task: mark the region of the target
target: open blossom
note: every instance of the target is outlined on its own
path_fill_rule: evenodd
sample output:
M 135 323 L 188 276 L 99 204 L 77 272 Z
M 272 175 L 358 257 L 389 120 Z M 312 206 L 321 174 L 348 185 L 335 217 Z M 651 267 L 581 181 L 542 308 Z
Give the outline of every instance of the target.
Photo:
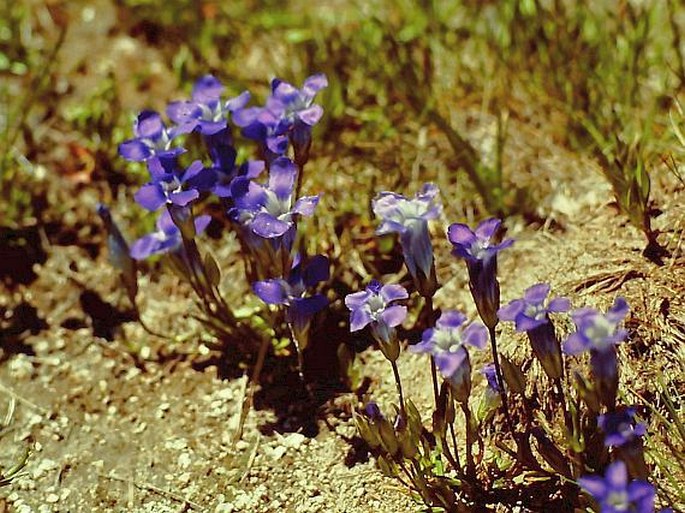
M 295 161 L 302 166 L 308 159 L 312 128 L 320 119 L 323 113 L 323 107 L 313 102 L 317 93 L 328 85 L 326 76 L 320 73 L 307 77 L 301 90 L 287 82 L 277 79 L 271 82 L 272 91 L 264 106 L 240 108 L 236 109 L 232 116 L 233 123 L 242 128 L 243 136 L 260 142 L 268 160 L 285 155 L 288 149 L 288 143 L 292 142 L 295 152 Z
M 147 161 L 153 158 L 163 159 L 176 157 L 187 150 L 181 147 L 172 147 L 171 143 L 181 132 L 173 128 L 167 129 L 159 114 L 153 111 L 143 111 L 138 115 L 134 124 L 134 132 L 135 138 L 123 142 L 119 147 L 119 154 L 127 160 L 136 162 Z
M 437 218 L 441 211 L 441 206 L 437 200 L 439 189 L 434 184 L 426 183 L 413 198 L 408 198 L 402 195 L 391 192 L 380 192 L 373 201 L 373 211 L 382 221 L 376 233 L 380 234 L 395 233 L 399 234 L 405 262 L 407 268 L 417 284 L 420 292 L 424 295 L 432 295 L 436 288 L 433 255 L 433 251 L 428 230 L 428 221 Z
M 607 447 L 618 447 L 626 445 L 645 435 L 646 431 L 646 425 L 635 421 L 635 408 L 623 408 L 598 416 L 598 424 L 600 428 L 604 433 L 604 442 Z
M 407 299 L 409 294 L 401 285 L 393 284 L 384 285 L 373 279 L 365 290 L 347 295 L 344 302 L 351 312 L 350 325 L 350 332 L 358 331 L 369 325 L 374 337 L 379 343 L 386 357 L 393 362 L 399 354 L 399 345 L 394 328 L 403 322 L 407 314 L 407 306 L 396 304 L 396 301 Z
M 470 359 L 466 347 L 470 345 L 478 349 L 485 349 L 488 338 L 488 331 L 481 323 L 472 323 L 465 325 L 467 316 L 457 311 L 445 311 L 437 321 L 436 327 L 425 330 L 420 343 L 410 347 L 410 351 L 416 353 L 428 353 L 432 355 L 438 368 L 443 376 L 449 381 L 457 395 L 457 399 L 463 402 L 468 399 L 471 383 L 470 375 L 471 371 Z
M 510 247 L 513 243 L 513 239 L 507 239 L 497 244 L 496 240 L 501 221 L 495 218 L 491 218 L 480 223 L 475 230 L 464 224 L 454 223 L 448 227 L 448 238 L 453 246 L 452 254 L 462 258 L 466 261 L 469 274 L 469 287 L 479 313 L 484 323 L 490 328 L 494 328 L 498 321 L 497 314 L 500 304 L 500 289 L 497 277 L 497 253 L 503 249 Z
M 627 335 L 627 330 L 618 327 L 629 311 L 629 306 L 624 298 L 618 297 L 605 315 L 592 308 L 584 308 L 573 311 L 571 315 L 578 330 L 569 337 L 564 345 L 564 351 L 572 355 L 576 355 L 585 351 L 595 351 L 601 353 L 613 349 L 615 345 L 623 341 Z
M 498 316 L 500 320 L 515 322 L 516 331 L 525 332 L 533 330 L 538 327 L 549 322 L 548 314 L 552 313 L 567 312 L 570 308 L 570 301 L 566 298 L 558 297 L 546 302 L 551 288 L 549 284 L 541 283 L 528 288 L 525 292 L 523 298 L 514 300 L 509 303 L 505 306 L 499 309 Z
M 283 156 L 273 161 L 270 168 L 268 184 L 262 185 L 255 182 L 246 177 L 236 177 L 231 186 L 231 193 L 235 206 L 229 211 L 229 215 L 235 220 L 247 227 L 255 234 L 263 238 L 272 239 L 284 236 L 295 227 L 296 215 L 311 216 L 319 200 L 318 195 L 303 197 L 293 203 L 293 190 L 297 173 L 297 168 L 291 160 Z
M 576 325 L 577 331 L 569 336 L 563 346 L 563 350 L 568 354 L 575 355 L 588 351 L 590 352 L 590 362 L 599 396 L 604 404 L 610 409 L 614 407 L 618 385 L 618 368 L 616 350 L 615 346 L 626 338 L 628 330 L 618 327 L 629 311 L 629 307 L 625 299 L 618 297 L 605 315 L 591 308 L 585 308 L 573 311 L 571 315 Z
M 570 301 L 566 298 L 559 297 L 546 301 L 550 291 L 549 284 L 541 283 L 528 288 L 521 299 L 516 299 L 498 310 L 497 314 L 500 320 L 514 322 L 517 331 L 525 331 L 531 343 L 532 349 L 549 377 L 556 380 L 563 375 L 563 367 L 560 344 L 548 313 L 567 312 L 570 308 Z
M 244 107 L 250 98 L 249 92 L 245 91 L 238 96 L 225 102 L 221 102 L 221 96 L 225 88 L 220 81 L 211 75 L 207 75 L 197 80 L 193 88 L 190 101 L 178 101 L 170 103 L 167 108 L 167 116 L 178 125 L 178 130 L 182 133 L 187 133 L 196 130 L 205 135 L 213 135 L 227 128 L 227 117 L 229 113 Z
M 607 467 L 604 477 L 596 476 L 586 476 L 579 478 L 578 482 L 583 490 L 592 496 L 599 505 L 601 513 L 654 513 L 655 491 L 653 486 L 644 480 L 628 480 L 628 474 L 625 462 L 618 460 Z
M 131 257 L 137 260 L 142 260 L 154 254 L 173 252 L 182 247 L 182 238 L 180 230 L 174 223 L 168 210 L 164 210 L 156 221 L 156 231 L 150 234 L 144 236 L 137 240 L 131 245 L 130 252 Z M 201 215 L 194 219 L 195 232 L 199 234 L 205 230 L 211 220 L 211 216 L 207 215 Z
M 155 211 L 167 204 L 173 204 L 179 206 L 185 206 L 199 197 L 199 192 L 194 188 L 184 189 L 184 186 L 205 171 L 201 161 L 195 161 L 179 176 L 175 173 L 166 171 L 159 160 L 152 160 L 147 163 L 153 181 L 141 187 L 134 195 L 136 202 L 150 211 Z
M 311 318 L 328 305 L 328 301 L 324 295 L 318 293 L 307 297 L 308 292 L 320 282 L 328 280 L 329 276 L 329 262 L 326 257 L 318 255 L 303 263 L 298 258 L 294 263 L 287 280 L 281 279 L 273 279 L 258 281 L 253 284 L 253 290 L 267 304 L 283 305 L 287 307 L 286 312 L 288 321 L 293 323 L 298 331 L 302 331 Z
M 494 218 L 490 218 L 480 223 L 474 231 L 469 226 L 461 223 L 455 223 L 449 226 L 448 231 L 448 239 L 453 245 L 453 254 L 472 262 L 478 261 L 482 262 L 496 257 L 497 253 L 503 249 L 510 247 L 514 243 L 513 239 L 508 239 L 496 244 L 494 238 L 501 224 L 501 220 Z

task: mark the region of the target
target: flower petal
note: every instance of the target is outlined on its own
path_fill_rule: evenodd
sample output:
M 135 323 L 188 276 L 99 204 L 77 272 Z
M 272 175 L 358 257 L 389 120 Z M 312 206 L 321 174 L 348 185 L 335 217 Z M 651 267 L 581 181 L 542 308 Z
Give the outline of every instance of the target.
M 320 120 L 323 115 L 323 108 L 316 104 L 306 109 L 301 110 L 296 114 L 302 122 L 309 126 L 313 126 Z
M 163 205 L 166 203 L 167 199 L 161 188 L 158 184 L 148 184 L 141 187 L 134 195 L 134 200 L 144 208 L 151 211 L 156 211 Z
M 361 308 L 356 309 L 352 310 L 350 318 L 350 331 L 353 332 L 358 331 L 362 329 L 369 324 L 372 320 L 371 316 L 365 309 Z
M 447 234 L 448 236 L 448 240 L 454 245 L 466 248 L 470 248 L 471 244 L 476 240 L 476 235 L 467 225 L 460 223 L 453 223 L 448 228 Z
M 320 199 L 318 195 L 313 196 L 308 196 L 298 199 L 293 208 L 292 212 L 305 216 L 309 216 L 313 215 L 315 209 Z
M 571 334 L 563 344 L 563 351 L 568 354 L 573 355 L 577 355 L 583 352 L 588 350 L 590 347 L 590 343 L 584 336 L 577 332 Z
M 279 220 L 270 214 L 263 212 L 261 212 L 255 216 L 251 224 L 251 228 L 254 233 L 264 238 L 275 238 L 284 235 L 290 228 L 293 224 Z
M 491 218 L 481 222 L 477 227 L 475 231 L 475 235 L 482 240 L 489 240 L 495 235 L 501 224 L 501 220 L 497 218 Z
M 150 158 L 153 154 L 152 149 L 138 139 L 133 139 L 124 142 L 119 145 L 118 152 L 124 159 L 134 162 L 144 161 Z
M 302 281 L 305 287 L 312 287 L 321 282 L 328 280 L 330 276 L 330 264 L 328 258 L 322 255 L 316 255 L 310 259 L 305 268 L 302 277 Z
M 405 319 L 407 314 L 407 310 L 406 306 L 400 305 L 393 305 L 388 307 L 381 313 L 380 318 L 384 323 L 390 327 L 395 327 L 401 324 Z
M 365 290 L 363 291 L 356 292 L 347 295 L 344 300 L 346 307 L 351 310 L 362 308 L 369 298 L 371 294 Z
M 466 316 L 462 313 L 458 311 L 454 310 L 449 310 L 442 313 L 436 324 L 440 328 L 457 328 L 463 324 L 467 320 Z
M 254 283 L 252 287 L 256 295 L 263 301 L 268 304 L 287 304 L 288 285 L 283 279 L 271 279 L 269 280 L 259 281 Z
M 165 127 L 160 115 L 156 112 L 152 111 L 142 111 L 137 118 L 134 127 L 134 133 L 140 138 L 145 138 L 155 140 L 159 139 L 162 135 Z
M 512 322 L 516 320 L 517 316 L 523 312 L 525 308 L 525 303 L 522 299 L 518 299 L 510 302 L 506 305 L 500 308 L 497 313 L 498 318 L 502 321 L 508 322 Z
M 400 285 L 396 284 L 389 284 L 381 287 L 380 294 L 384 301 L 387 303 L 397 300 L 407 299 L 409 297 L 408 293 L 406 289 Z
M 461 336 L 463 342 L 477 348 L 482 350 L 486 347 L 489 337 L 488 329 L 482 324 L 478 322 L 474 322 L 465 328 Z
M 569 311 L 571 307 L 571 303 L 569 299 L 564 297 L 558 297 L 551 300 L 548 304 L 547 309 L 549 312 L 558 313 L 565 312 Z
M 530 287 L 525 291 L 524 295 L 524 299 L 528 304 L 538 305 L 542 304 L 547 297 L 552 287 L 547 283 L 540 283 Z

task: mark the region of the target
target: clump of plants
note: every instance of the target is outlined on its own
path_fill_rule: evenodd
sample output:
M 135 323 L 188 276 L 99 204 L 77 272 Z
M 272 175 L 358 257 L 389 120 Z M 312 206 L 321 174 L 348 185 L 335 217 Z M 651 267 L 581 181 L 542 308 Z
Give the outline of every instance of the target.
M 473 229 L 461 223 L 450 224 L 447 234 L 455 256 L 466 263 L 470 291 L 481 321 L 469 322 L 466 315 L 456 310 L 438 311 L 432 304 L 437 287 L 435 265 L 427 224 L 440 211 L 436 188 L 428 183 L 413 199 L 384 191 L 374 199 L 374 212 L 382 220 L 377 233 L 398 232 L 406 265 L 424 305 L 415 327 L 423 331 L 420 342 L 407 346 L 410 352 L 429 356 L 434 402 L 433 411 L 422 414 L 404 391 L 396 362 L 403 346 L 397 327 L 406 320 L 408 291 L 400 285 L 371 282 L 365 290 L 346 296 L 351 331 L 367 329 L 392 367 L 398 391 L 398 404 L 384 414 L 373 401 L 355 415 L 358 428 L 385 474 L 396 477 L 420 497 L 426 505 L 451 512 L 494 511 L 496 506 L 534 511 L 585 511 L 589 507 L 604 513 L 624 511 L 654 512 L 656 488 L 650 483 L 642 439 L 646 431 L 636 409 L 618 402 L 619 370 L 616 348 L 629 334 L 621 325 L 630 307 L 620 296 L 606 313 L 590 308 L 572 309 L 568 298 L 550 297 L 551 285 L 539 282 L 526 290 L 524 296 L 501 307 L 497 266 L 498 256 L 515 242 L 501 237 L 501 221 L 492 217 Z M 515 331 L 526 334 L 536 365 L 504 355 L 499 348 L 499 322 L 514 322 Z M 489 348 L 492 361 L 481 370 L 488 384 L 478 398 L 474 392 L 471 353 Z M 576 330 L 563 340 L 554 322 L 569 311 Z
M 230 361 L 253 363 L 252 381 L 257 381 L 270 347 L 282 351 L 290 344 L 297 354 L 297 368 L 304 384 L 303 353 L 308 344 L 312 318 L 329 304 L 327 298 L 317 291 L 317 285 L 329 279 L 329 261 L 324 255 L 307 255 L 299 239 L 301 219 L 313 215 L 319 200 L 319 195 L 301 196 L 302 175 L 310 153 L 312 129 L 323 115 L 323 108 L 314 102 L 316 94 L 328 85 L 324 74 L 307 77 L 301 89 L 279 79 L 272 81 L 270 95 L 263 106 L 248 106 L 251 94 L 246 91 L 231 99 L 223 98 L 224 86 L 213 76 L 204 76 L 195 83 L 190 100 L 169 103 L 166 112 L 170 125 L 155 111 L 142 111 L 134 122 L 134 137 L 118 146 L 120 155 L 129 161 L 145 163 L 150 179 L 134 194 L 135 200 L 143 209 L 157 213 L 156 229 L 129 245 L 104 205 L 98 210 L 107 228 L 111 260 L 120 271 L 130 300 L 135 308 L 137 292 L 137 261 L 162 254 L 171 268 L 191 286 L 196 298 L 197 312 L 193 314 L 215 337 L 217 343 L 208 345 L 223 352 Z M 230 304 L 222 288 L 222 268 L 212 254 L 201 249 L 198 239 L 212 221 L 210 215 L 201 213 L 201 207 L 211 199 L 219 203 L 225 214 L 225 221 L 239 239 L 247 278 L 256 295 L 269 307 L 244 314 L 243 304 Z M 257 159 L 240 159 L 234 134 L 237 127 L 245 138 L 257 144 Z M 206 156 L 193 159 L 190 155 L 200 155 L 203 149 Z
M 396 234 L 413 287 L 373 280 L 363 290 L 346 295 L 344 302 L 350 312 L 350 332 L 367 330 L 393 369 L 398 401 L 388 413 L 372 401 L 354 415 L 357 426 L 383 471 L 407 485 L 427 506 L 451 512 L 494 511 L 496 507 L 570 511 L 578 510 L 654 512 L 656 497 L 642 443 L 646 430 L 637 409 L 618 400 L 619 366 L 616 348 L 629 334 L 621 325 L 630 307 L 620 296 L 606 313 L 589 308 L 573 309 L 568 298 L 552 297 L 549 283 L 533 284 L 522 297 L 501 306 L 497 266 L 499 255 L 515 243 L 502 237 L 502 221 L 492 217 L 474 228 L 456 222 L 446 231 L 455 256 L 466 263 L 469 288 L 481 321 L 470 321 L 462 311 L 436 309 L 433 298 L 440 287 L 428 223 L 441 215 L 438 186 L 427 182 L 414 197 L 383 191 L 372 202 L 373 212 L 381 221 L 377 234 Z M 146 163 L 150 180 L 134 194 L 138 205 L 158 214 L 155 231 L 128 245 L 105 206 L 99 210 L 107 227 L 112 260 L 121 272 L 131 303 L 137 304 L 137 261 L 161 254 L 194 291 L 198 309 L 196 316 L 218 339 L 217 349 L 253 362 L 253 382 L 257 381 L 268 350 L 290 344 L 297 356 L 297 371 L 306 386 L 303 355 L 311 340 L 313 318 L 330 304 L 320 285 L 330 280 L 330 262 L 326 256 L 306 253 L 301 234 L 302 219 L 314 215 L 319 195 L 301 195 L 304 170 L 310 158 L 312 131 L 324 112 L 314 97 L 328 85 L 323 73 L 308 77 L 300 89 L 279 79 L 272 81 L 270 94 L 263 106 L 249 106 L 249 92 L 225 100 L 223 85 L 211 75 L 196 81 L 190 100 L 171 102 L 166 112 L 170 125 L 157 112 L 145 111 L 136 116 L 133 138 L 120 145 L 119 153 L 129 161 Z M 221 265 L 197 243 L 212 219 L 200 210 L 209 199 L 219 203 L 240 243 L 246 276 L 253 291 L 268 307 L 244 316 L 223 295 Z M 434 406 L 423 414 L 404 390 L 397 362 L 405 344 L 398 328 L 408 317 L 408 298 L 418 294 L 421 306 L 413 329 L 422 333 L 420 342 L 407 346 L 410 352 L 429 356 Z M 501 351 L 499 323 L 509 322 L 528 339 L 535 361 L 511 357 Z M 478 397 L 474 385 L 471 352 L 488 350 L 493 361 L 480 370 L 487 384 Z M 237 147 L 235 130 L 257 144 L 256 159 L 243 158 Z M 563 338 L 555 324 L 569 312 L 576 331 Z

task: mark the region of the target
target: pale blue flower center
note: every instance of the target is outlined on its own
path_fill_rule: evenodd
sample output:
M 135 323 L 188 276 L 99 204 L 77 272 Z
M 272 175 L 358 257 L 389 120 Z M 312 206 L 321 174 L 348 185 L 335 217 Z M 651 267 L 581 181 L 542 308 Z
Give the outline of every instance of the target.
M 594 348 L 600 350 L 605 349 L 611 345 L 607 340 L 612 336 L 617 326 L 602 316 L 599 316 L 594 319 L 594 323 L 586 329 L 584 334 L 591 342 Z
M 373 294 L 368 300 L 366 304 L 370 315 L 374 320 L 377 320 L 381 314 L 385 311 L 386 307 L 385 301 L 381 295 Z
M 546 309 L 543 304 L 527 304 L 523 312 L 526 317 L 536 320 L 543 320 L 546 314 Z
M 630 503 L 627 491 L 622 490 L 620 491 L 614 491 L 610 492 L 606 500 L 607 504 L 612 506 L 615 510 L 622 511 L 629 511 Z
M 442 352 L 448 352 L 453 353 L 457 351 L 462 345 L 460 330 L 457 328 L 436 328 L 433 334 L 432 340 L 434 343 L 436 349 Z

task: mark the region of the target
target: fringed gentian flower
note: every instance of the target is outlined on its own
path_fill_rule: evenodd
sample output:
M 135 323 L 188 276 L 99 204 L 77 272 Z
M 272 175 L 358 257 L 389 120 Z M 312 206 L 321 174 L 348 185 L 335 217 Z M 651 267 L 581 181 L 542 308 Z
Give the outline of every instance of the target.
M 432 297 L 437 288 L 432 246 L 428 229 L 428 221 L 438 217 L 442 208 L 436 198 L 439 190 L 434 184 L 426 183 L 422 188 L 412 199 L 392 192 L 381 192 L 373 201 L 374 214 L 382 220 L 381 224 L 377 230 L 377 234 L 398 233 L 403 252 L 405 263 L 421 295 L 425 297 Z
M 478 418 L 480 421 L 484 421 L 488 419 L 493 415 L 495 410 L 500 407 L 502 403 L 501 396 L 501 388 L 497 379 L 496 370 L 494 363 L 489 363 L 482 367 L 481 372 L 486 379 L 487 385 L 483 396 L 478 406 L 477 413 Z
M 598 424 L 604 433 L 605 437 L 604 442 L 607 447 L 619 447 L 630 443 L 637 438 L 644 436 L 646 432 L 646 425 L 643 423 L 637 423 L 635 419 L 635 408 L 623 408 L 613 412 L 598 416 Z
M 605 316 L 593 308 L 585 308 L 573 311 L 571 315 L 576 325 L 577 331 L 569 336 L 563 346 L 563 350 L 569 355 L 577 355 L 586 351 L 590 351 L 592 368 L 598 387 L 600 397 L 606 406 L 613 408 L 618 384 L 618 374 L 616 352 L 615 346 L 626 338 L 627 330 L 618 327 L 629 311 L 629 306 L 624 298 L 618 297 Z
M 646 424 L 635 421 L 635 408 L 621 407 L 612 412 L 601 415 L 597 418 L 598 425 L 604 433 L 604 442 L 605 446 L 612 448 L 621 460 L 625 462 L 631 475 L 645 479 L 649 476 L 649 472 L 644 457 L 644 449 L 642 438 L 646 433 Z
M 143 111 L 137 117 L 133 127 L 135 138 L 126 141 L 119 146 L 119 154 L 127 160 L 136 162 L 147 161 L 153 158 L 166 159 L 172 159 L 186 151 L 183 147 L 171 147 L 172 140 L 182 132 L 175 128 L 167 129 L 158 113 L 153 111 Z
M 141 187 L 134 195 L 135 201 L 148 210 L 155 211 L 167 203 L 183 207 L 199 197 L 199 192 L 195 189 L 183 189 L 184 185 L 196 178 L 205 170 L 201 161 L 195 161 L 179 176 L 175 173 L 166 171 L 159 160 L 155 159 L 148 162 L 148 167 L 152 178 L 151 182 Z
M 229 113 L 241 109 L 246 105 L 250 98 L 249 92 L 245 91 L 238 96 L 222 103 L 221 96 L 225 88 L 220 81 L 211 75 L 206 75 L 198 80 L 194 85 L 190 101 L 178 101 L 170 103 L 167 108 L 167 116 L 178 125 L 178 130 L 182 133 L 187 133 L 196 130 L 206 136 L 213 135 L 227 128 L 227 118 Z
M 497 314 L 500 304 L 500 289 L 497 277 L 497 253 L 513 244 L 513 239 L 507 239 L 497 244 L 496 237 L 501 223 L 499 219 L 491 218 L 480 223 L 474 232 L 466 224 L 454 223 L 448 227 L 448 239 L 453 245 L 453 255 L 460 257 L 465 259 L 469 273 L 469 283 L 471 292 L 482 320 L 492 330 L 498 322 Z
M 131 245 L 130 254 L 135 260 L 142 260 L 152 255 L 173 252 L 182 248 L 182 238 L 180 230 L 174 223 L 168 210 L 164 210 L 156 221 L 156 231 L 137 240 Z M 203 232 L 207 227 L 212 217 L 208 215 L 201 215 L 194 219 L 195 232 L 198 234 Z
M 400 285 L 394 284 L 384 285 L 373 279 L 364 291 L 353 293 L 346 296 L 345 301 L 347 308 L 351 311 L 350 332 L 358 331 L 369 325 L 373 336 L 378 342 L 385 357 L 393 363 L 399 355 L 399 343 L 395 328 L 403 322 L 407 314 L 407 308 L 403 305 L 393 304 L 397 301 L 409 298 L 408 292 Z
M 567 312 L 570 308 L 570 301 L 566 298 L 558 297 L 546 302 L 550 289 L 550 284 L 541 283 L 531 287 L 526 290 L 522 299 L 516 299 L 500 309 L 497 314 L 500 320 L 515 322 L 516 331 L 527 333 L 534 352 L 549 377 L 553 379 L 559 379 L 563 374 L 563 369 L 560 344 L 555 332 L 553 324 L 549 317 L 549 313 Z
M 313 102 L 317 93 L 328 85 L 325 74 L 315 74 L 305 80 L 303 87 L 299 89 L 288 83 L 278 79 L 272 80 L 272 92 L 264 107 L 253 107 L 237 109 L 233 115 L 233 122 L 238 126 L 243 128 L 243 135 L 261 143 L 265 151 L 267 160 L 286 154 L 289 139 L 292 142 L 295 154 L 295 161 L 301 168 L 308 159 L 311 142 L 311 129 L 320 119 L 323 113 L 322 107 Z
M 268 102 L 266 107 L 250 107 L 236 111 L 232 118 L 234 124 L 242 128 L 242 134 L 246 137 L 260 143 L 266 159 L 270 161 L 284 155 L 288 148 L 287 125 L 282 118 L 283 110 L 281 104 L 270 105 Z
M 293 327 L 298 336 L 298 343 L 302 344 L 301 350 L 306 343 L 305 335 L 311 318 L 328 305 L 328 301 L 324 295 L 319 293 L 307 297 L 308 292 L 321 282 L 328 280 L 329 276 L 329 261 L 325 256 L 317 255 L 304 263 L 297 258 L 287 280 L 281 279 L 272 279 L 255 282 L 252 287 L 254 291 L 266 304 L 282 305 L 286 307 L 286 319 Z
M 481 349 L 485 348 L 488 338 L 487 328 L 479 323 L 471 323 L 465 326 L 466 316 L 459 311 L 445 311 L 437 321 L 436 327 L 425 330 L 420 343 L 410 347 L 410 351 L 417 353 L 429 353 L 434 357 L 435 363 L 443 376 L 448 380 L 457 399 L 461 402 L 467 401 L 471 391 L 471 367 L 469 355 L 465 346 L 469 345 Z
M 245 177 L 239 177 L 234 180 L 231 186 L 231 194 L 235 205 L 229 212 L 231 218 L 249 228 L 254 234 L 266 239 L 275 239 L 282 238 L 285 246 L 290 247 L 294 233 L 296 215 L 311 216 L 319 200 L 318 195 L 303 197 L 293 203 L 293 190 L 298 169 L 290 159 L 283 157 L 275 160 L 271 164 L 268 184 L 264 186 L 256 183 Z
M 604 477 L 594 476 L 579 477 L 578 482 L 583 490 L 592 496 L 599 506 L 601 513 L 654 513 L 655 492 L 654 487 L 645 480 L 633 480 L 629 482 L 627 469 L 625 463 L 619 460 L 608 466 Z
M 272 82 L 272 93 L 271 100 L 280 103 L 283 109 L 282 116 L 288 126 L 288 133 L 294 149 L 296 161 L 300 167 L 308 160 L 311 143 L 311 135 L 312 127 L 317 124 L 323 114 L 323 108 L 319 105 L 314 103 L 314 99 L 318 92 L 328 86 L 327 78 L 322 72 L 306 78 L 301 90 L 286 82 L 277 79 Z

